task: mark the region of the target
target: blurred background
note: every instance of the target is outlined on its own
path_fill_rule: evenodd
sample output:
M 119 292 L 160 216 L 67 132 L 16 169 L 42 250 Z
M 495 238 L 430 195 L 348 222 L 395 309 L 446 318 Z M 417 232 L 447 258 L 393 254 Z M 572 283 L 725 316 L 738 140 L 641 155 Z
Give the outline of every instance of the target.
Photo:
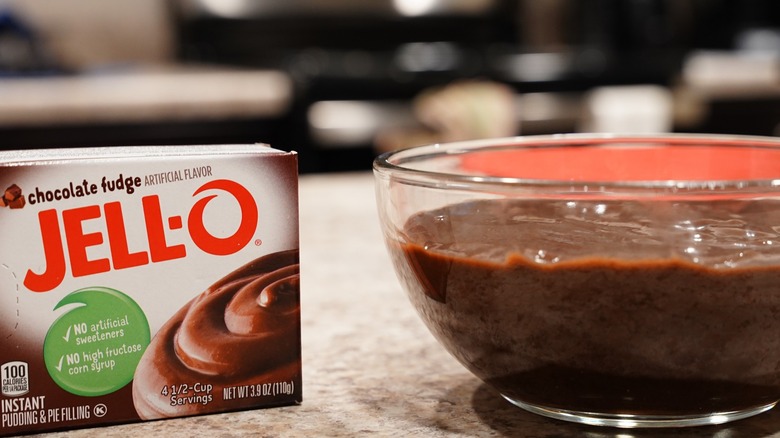
M 780 2 L 767 0 L 115 0 L 0 0 L 0 149 L 110 145 L 266 142 L 282 149 L 299 151 L 301 173 L 370 169 L 372 158 L 381 151 L 433 142 L 501 136 L 580 132 L 697 132 L 780 135 Z

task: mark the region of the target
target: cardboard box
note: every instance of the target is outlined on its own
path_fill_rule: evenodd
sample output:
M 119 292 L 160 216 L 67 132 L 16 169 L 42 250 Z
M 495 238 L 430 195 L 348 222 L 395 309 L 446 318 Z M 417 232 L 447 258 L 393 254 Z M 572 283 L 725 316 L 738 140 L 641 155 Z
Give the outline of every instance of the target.
M 298 249 L 297 155 L 258 145 L 99 148 L 0 152 L 0 378 L 0 435 L 57 430 L 293 404 L 301 402 L 300 315 Z

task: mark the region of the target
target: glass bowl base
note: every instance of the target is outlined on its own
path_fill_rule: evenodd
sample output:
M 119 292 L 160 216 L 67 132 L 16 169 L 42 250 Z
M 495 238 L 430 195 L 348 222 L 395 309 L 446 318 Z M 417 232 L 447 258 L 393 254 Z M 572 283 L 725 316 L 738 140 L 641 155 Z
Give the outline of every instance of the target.
M 544 407 L 508 397 L 502 394 L 503 397 L 511 403 L 527 411 L 540 415 L 560 420 L 588 425 L 624 428 L 668 428 L 713 425 L 721 424 L 746 418 L 768 411 L 774 407 L 778 401 L 744 410 L 720 412 L 698 415 L 644 415 L 622 414 L 606 414 L 594 412 L 583 412 Z

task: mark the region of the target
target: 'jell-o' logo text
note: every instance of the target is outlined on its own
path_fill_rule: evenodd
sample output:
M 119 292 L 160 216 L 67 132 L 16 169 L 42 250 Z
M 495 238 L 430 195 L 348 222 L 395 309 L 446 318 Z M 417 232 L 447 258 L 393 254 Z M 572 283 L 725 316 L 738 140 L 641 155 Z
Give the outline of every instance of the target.
M 193 196 L 197 196 L 206 191 L 218 191 L 235 198 L 240 208 L 240 224 L 232 235 L 225 237 L 213 236 L 204 224 L 204 212 L 208 203 L 219 195 L 209 194 L 197 200 L 186 216 L 186 229 L 183 217 L 179 215 L 164 217 L 159 195 L 148 195 L 141 199 L 146 238 L 146 244 L 144 250 L 130 251 L 127 228 L 131 224 L 126 221 L 122 203 L 118 201 L 63 210 L 49 209 L 41 211 L 38 215 L 46 269 L 39 273 L 29 268 L 22 283 L 32 292 L 47 292 L 59 286 L 65 277 L 69 260 L 72 277 L 79 277 L 106 272 L 112 269 L 123 269 L 187 257 L 186 244 L 169 242 L 166 238 L 166 231 L 184 230 L 193 244 L 206 253 L 214 255 L 229 255 L 237 252 L 246 246 L 253 238 L 257 229 L 259 214 L 257 204 L 251 193 L 242 184 L 229 180 L 221 179 L 208 182 L 194 191 Z M 89 258 L 88 249 L 108 243 L 110 258 Z M 85 232 L 84 224 L 91 221 L 102 221 L 105 225 L 105 232 Z M 137 246 L 141 242 L 131 242 Z

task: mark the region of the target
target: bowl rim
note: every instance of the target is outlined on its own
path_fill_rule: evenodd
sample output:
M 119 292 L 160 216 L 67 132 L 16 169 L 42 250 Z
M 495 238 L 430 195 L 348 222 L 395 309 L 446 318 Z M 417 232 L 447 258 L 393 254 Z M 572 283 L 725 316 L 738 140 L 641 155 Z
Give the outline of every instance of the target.
M 682 146 L 701 145 L 704 140 L 707 146 L 724 147 L 742 146 L 763 149 L 771 148 L 780 150 L 780 137 L 746 135 L 690 133 L 622 134 L 618 133 L 568 133 L 562 134 L 505 137 L 427 144 L 385 152 L 377 156 L 373 162 L 373 171 L 377 177 L 391 178 L 395 181 L 437 188 L 486 189 L 510 190 L 515 189 L 548 190 L 570 192 L 594 192 L 598 193 L 646 190 L 654 192 L 737 192 L 741 193 L 775 191 L 780 190 L 780 168 L 777 178 L 695 180 L 687 179 L 632 180 L 628 181 L 541 179 L 460 174 L 405 167 L 404 163 L 436 156 L 455 156 L 475 151 L 496 150 L 523 146 L 527 148 L 586 147 L 588 143 L 596 141 L 600 144 L 664 142 Z M 405 160 L 397 164 L 391 161 L 400 158 Z

